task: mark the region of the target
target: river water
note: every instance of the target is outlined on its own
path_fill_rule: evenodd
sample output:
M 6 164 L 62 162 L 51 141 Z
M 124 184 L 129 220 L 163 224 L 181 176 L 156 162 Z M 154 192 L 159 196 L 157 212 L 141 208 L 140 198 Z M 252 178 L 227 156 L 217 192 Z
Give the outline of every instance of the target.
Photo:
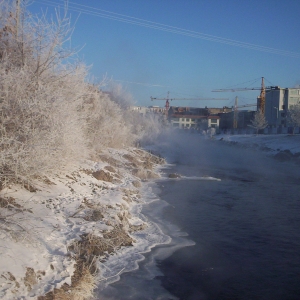
M 171 244 L 158 246 L 146 254 L 137 271 L 123 274 L 120 281 L 113 284 L 103 292 L 99 299 L 166 299 L 207 300 L 218 299 L 223 300 L 254 299 L 291 300 L 300 298 L 300 166 L 289 162 L 279 162 L 261 152 L 230 145 L 223 142 L 206 140 L 197 135 L 184 135 L 180 134 L 171 140 L 163 140 L 156 149 L 173 164 L 163 171 L 165 178 L 156 183 L 156 192 L 161 200 L 145 206 L 143 213 L 160 226 L 164 233 L 172 237 Z M 176 172 L 183 176 L 179 179 L 167 179 L 167 174 Z

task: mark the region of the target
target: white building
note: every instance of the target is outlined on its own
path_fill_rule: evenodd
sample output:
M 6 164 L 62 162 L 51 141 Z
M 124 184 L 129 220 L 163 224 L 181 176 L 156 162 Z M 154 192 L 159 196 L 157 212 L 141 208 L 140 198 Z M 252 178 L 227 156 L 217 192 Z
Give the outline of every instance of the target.
M 165 112 L 165 108 L 164 107 L 154 106 L 147 106 L 149 107 L 141 106 L 132 106 L 131 109 L 133 111 L 139 112 L 140 114 L 144 116 L 146 114 L 152 112 L 152 113 L 156 113 L 163 114 Z
M 214 128 L 217 130 L 219 127 L 219 123 L 220 117 L 218 116 L 209 116 L 189 115 L 179 115 L 176 114 L 169 116 L 170 123 L 171 123 L 173 127 L 183 129 L 193 129 L 191 128 L 198 129 L 206 130 L 209 128 Z
M 275 87 L 270 90 L 266 90 L 265 109 L 265 116 L 269 126 L 276 127 L 287 127 L 291 126 L 289 123 L 288 112 L 290 107 L 296 104 L 300 104 L 300 88 L 285 88 Z

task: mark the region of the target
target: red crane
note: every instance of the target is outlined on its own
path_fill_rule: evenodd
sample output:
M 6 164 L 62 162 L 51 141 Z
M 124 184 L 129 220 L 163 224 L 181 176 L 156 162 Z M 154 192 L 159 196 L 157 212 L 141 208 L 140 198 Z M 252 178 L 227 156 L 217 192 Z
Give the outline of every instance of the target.
M 169 95 L 169 91 L 166 98 L 164 98 L 150 97 L 151 101 L 156 100 L 162 100 L 166 101 L 165 106 L 165 113 L 167 116 L 170 105 L 169 101 L 178 100 L 211 100 L 230 100 L 227 98 L 204 98 L 200 97 L 194 98 L 170 98 Z

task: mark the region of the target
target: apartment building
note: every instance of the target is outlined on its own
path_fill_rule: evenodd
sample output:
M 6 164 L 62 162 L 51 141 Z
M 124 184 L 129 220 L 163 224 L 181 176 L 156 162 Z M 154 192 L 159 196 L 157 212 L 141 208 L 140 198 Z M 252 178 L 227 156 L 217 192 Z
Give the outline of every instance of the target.
M 265 116 L 269 126 L 274 127 L 287 127 L 291 126 L 288 116 L 288 112 L 291 106 L 296 104 L 300 104 L 300 88 L 285 88 L 275 87 L 266 92 L 265 109 Z

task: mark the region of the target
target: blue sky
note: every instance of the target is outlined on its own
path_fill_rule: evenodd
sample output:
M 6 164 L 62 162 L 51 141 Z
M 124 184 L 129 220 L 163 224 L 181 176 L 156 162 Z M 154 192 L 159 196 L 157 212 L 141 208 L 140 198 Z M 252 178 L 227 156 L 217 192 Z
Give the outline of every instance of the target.
M 72 41 L 73 47 L 84 46 L 79 55 L 87 65 L 91 65 L 91 74 L 100 80 L 105 74 L 123 85 L 125 89 L 131 93 L 137 105 L 164 105 L 163 101 L 150 102 L 150 97 L 166 97 L 169 90 L 172 98 L 201 97 L 227 97 L 229 101 L 172 101 L 171 105 L 186 106 L 211 107 L 232 106 L 236 95 L 239 99 L 239 104 L 255 103 L 260 91 L 217 93 L 210 92 L 214 88 L 245 87 L 260 87 L 260 77 L 265 77 L 267 85 L 274 85 L 282 87 L 293 87 L 300 82 L 300 0 L 294 0 L 174 0 L 74 0 L 69 2 L 69 11 L 74 21 L 81 13 L 76 23 Z M 50 15 L 54 6 L 62 6 L 63 0 L 34 0 L 28 9 L 35 14 L 48 7 Z M 112 17 L 138 22 L 139 25 L 113 20 Z M 226 44 L 223 39 L 234 40 L 233 45 Z M 148 28 L 143 25 L 157 26 L 161 29 Z M 243 47 L 236 46 L 238 41 Z M 254 49 L 266 49 L 261 51 Z

